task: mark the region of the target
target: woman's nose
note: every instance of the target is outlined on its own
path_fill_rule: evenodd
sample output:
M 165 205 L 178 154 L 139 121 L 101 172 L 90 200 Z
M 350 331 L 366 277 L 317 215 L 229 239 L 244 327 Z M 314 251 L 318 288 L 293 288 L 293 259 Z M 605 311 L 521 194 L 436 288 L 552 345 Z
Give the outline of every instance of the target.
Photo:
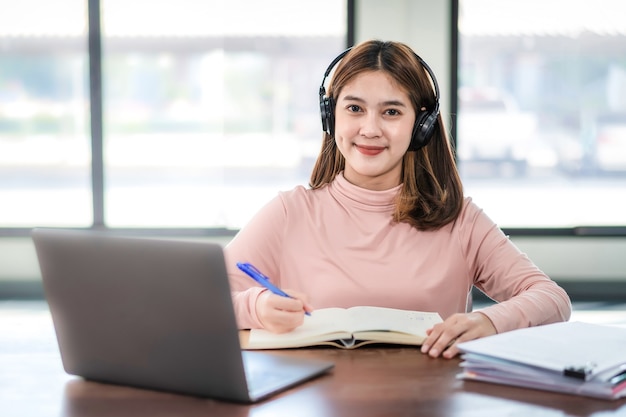
M 365 115 L 362 119 L 362 123 L 360 131 L 360 134 L 365 137 L 378 137 L 382 135 L 381 123 L 377 114 L 370 113 Z

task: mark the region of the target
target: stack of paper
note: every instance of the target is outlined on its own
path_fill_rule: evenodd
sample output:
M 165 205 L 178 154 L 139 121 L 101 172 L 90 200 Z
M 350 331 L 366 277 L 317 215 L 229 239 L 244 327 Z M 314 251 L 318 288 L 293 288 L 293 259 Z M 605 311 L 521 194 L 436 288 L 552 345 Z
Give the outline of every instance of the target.
M 626 328 L 578 322 L 565 322 L 516 330 L 496 335 L 461 343 L 457 345 L 462 353 L 462 371 L 458 376 L 463 379 L 483 381 L 606 399 L 614 399 L 626 397 Z

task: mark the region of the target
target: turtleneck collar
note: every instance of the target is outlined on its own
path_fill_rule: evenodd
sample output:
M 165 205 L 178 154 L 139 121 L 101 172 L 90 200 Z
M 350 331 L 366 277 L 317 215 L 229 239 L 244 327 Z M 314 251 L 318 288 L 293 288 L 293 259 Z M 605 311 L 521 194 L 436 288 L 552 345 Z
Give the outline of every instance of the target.
M 402 187 L 402 184 L 386 190 L 380 191 L 371 190 L 359 187 L 347 181 L 341 171 L 331 184 L 331 193 L 335 195 L 339 198 L 344 198 L 366 208 L 384 211 L 391 210 L 396 206 L 394 199 Z

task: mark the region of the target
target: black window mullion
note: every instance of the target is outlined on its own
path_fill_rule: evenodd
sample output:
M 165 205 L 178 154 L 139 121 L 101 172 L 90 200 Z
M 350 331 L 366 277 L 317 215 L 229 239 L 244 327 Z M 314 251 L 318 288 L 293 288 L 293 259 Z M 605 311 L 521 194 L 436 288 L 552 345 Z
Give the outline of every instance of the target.
M 100 7 L 100 0 L 88 0 L 88 38 L 89 72 L 90 110 L 91 157 L 93 216 L 93 227 L 100 228 L 105 227 L 104 208 L 104 176 L 103 145 L 102 80 L 102 61 Z

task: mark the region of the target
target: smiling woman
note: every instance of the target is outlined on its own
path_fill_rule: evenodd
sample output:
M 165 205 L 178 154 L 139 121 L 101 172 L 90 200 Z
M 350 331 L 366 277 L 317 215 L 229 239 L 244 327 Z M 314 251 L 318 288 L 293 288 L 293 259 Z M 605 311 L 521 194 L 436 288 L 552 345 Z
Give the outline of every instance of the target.
M 281 193 L 261 209 L 227 246 L 225 251 L 239 328 L 263 328 L 276 333 L 288 332 L 303 324 L 304 312 L 313 308 L 372 306 L 437 313 L 445 320 L 430 328 L 422 346 L 422 353 L 450 358 L 458 353 L 456 343 L 518 328 L 567 320 L 570 314 L 570 303 L 566 293 L 525 257 L 480 208 L 464 195 L 449 142 L 439 114 L 436 82 L 423 62 L 405 43 L 370 40 L 361 43 L 343 54 L 330 83 L 327 97 L 324 87 L 319 88 L 323 124 L 322 146 L 311 176 L 311 188 L 299 187 Z M 291 297 L 285 298 L 271 293 L 256 285 L 234 266 L 239 262 L 251 262 L 259 268 Z M 470 295 L 474 285 L 499 303 L 471 313 Z
M 380 190 L 403 184 L 397 199 L 394 220 L 400 222 L 404 221 L 424 229 L 436 228 L 454 219 L 460 211 L 463 192 L 451 147 L 439 111 L 439 87 L 434 73 L 425 61 L 406 45 L 401 43 L 372 41 L 340 54 L 327 69 L 320 90 L 320 95 L 324 133 L 322 148 L 311 175 L 310 186 L 316 189 L 331 183 L 339 173 L 355 176 L 364 188 Z M 375 158 L 360 159 L 369 167 L 369 174 L 355 170 L 351 163 L 354 155 L 362 155 L 354 145 L 365 145 L 378 135 L 379 146 L 390 147 Z M 330 84 L 327 98 L 324 86 L 326 77 L 338 62 L 337 68 Z M 345 134 L 337 128 L 336 113 L 347 122 Z M 373 87 L 381 90 L 379 94 L 368 90 Z M 394 165 L 401 156 L 401 164 Z M 359 132 L 349 131 L 358 127 Z M 403 146 L 402 139 L 409 142 Z M 343 102 L 337 107 L 338 99 Z M 352 123 L 355 119 L 361 123 Z
M 338 148 L 345 159 L 344 176 L 350 182 L 361 187 L 376 190 L 389 189 L 401 183 L 402 159 L 410 144 L 415 120 L 415 114 L 408 93 L 395 82 L 389 75 L 382 71 L 363 72 L 346 84 L 338 95 L 335 114 L 336 126 L 335 140 Z

